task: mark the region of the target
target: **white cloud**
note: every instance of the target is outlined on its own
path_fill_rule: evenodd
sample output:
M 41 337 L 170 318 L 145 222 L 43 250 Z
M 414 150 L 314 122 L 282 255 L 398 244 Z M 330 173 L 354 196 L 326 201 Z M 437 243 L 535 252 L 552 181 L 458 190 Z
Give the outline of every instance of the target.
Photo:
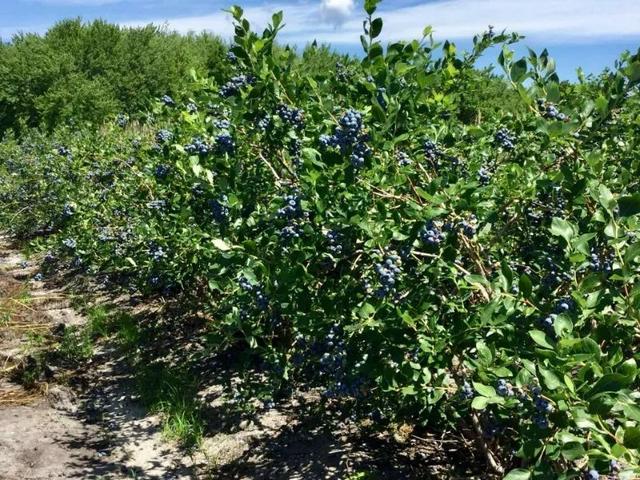
M 439 0 L 395 7 L 391 1 L 381 3 L 378 13 L 384 20 L 382 41 L 419 38 L 425 25 L 432 25 L 437 39 L 454 39 L 468 38 L 485 30 L 489 24 L 494 25 L 496 31 L 507 29 L 547 43 L 586 41 L 597 41 L 607 38 L 640 37 L 640 0 Z M 280 36 L 282 42 L 304 44 L 316 39 L 321 42 L 340 44 L 357 44 L 362 28 L 363 11 L 354 7 L 354 0 L 276 0 L 277 2 L 245 7 L 245 13 L 255 31 L 261 31 L 275 11 L 284 10 L 285 27 Z M 209 15 L 172 18 L 155 17 L 126 22 L 125 25 L 165 24 L 171 29 L 182 32 L 207 30 L 225 37 L 232 37 L 233 29 L 230 16 L 219 10 Z M 45 2 L 71 2 L 96 5 L 101 2 L 136 2 L 132 0 L 37 0 Z
M 320 9 L 322 18 L 324 22 L 337 26 L 341 25 L 351 17 L 355 6 L 353 0 L 322 0 Z

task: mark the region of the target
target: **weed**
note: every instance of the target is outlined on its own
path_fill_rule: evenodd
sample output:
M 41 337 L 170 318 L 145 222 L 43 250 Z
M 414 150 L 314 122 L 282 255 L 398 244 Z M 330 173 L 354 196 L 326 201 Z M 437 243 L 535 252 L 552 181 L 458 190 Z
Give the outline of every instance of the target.
M 80 327 L 71 326 L 66 328 L 63 333 L 57 348 L 57 352 L 63 360 L 71 362 L 79 362 L 89 359 L 93 355 L 94 345 L 89 329 Z
M 191 447 L 200 443 L 204 430 L 204 424 L 196 397 L 198 386 L 196 380 L 188 373 L 180 369 L 159 365 L 150 365 L 140 368 L 136 373 L 136 386 L 144 404 L 152 411 L 159 413 L 163 416 L 163 432 L 167 438 L 177 440 L 185 446 Z

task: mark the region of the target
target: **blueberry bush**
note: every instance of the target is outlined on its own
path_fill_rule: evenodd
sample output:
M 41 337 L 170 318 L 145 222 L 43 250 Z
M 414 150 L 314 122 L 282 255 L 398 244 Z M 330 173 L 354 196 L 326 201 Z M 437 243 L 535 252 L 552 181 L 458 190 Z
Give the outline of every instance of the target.
M 436 43 L 427 27 L 421 39 L 382 46 L 379 39 L 384 20 L 375 16 L 376 0 L 366 0 L 362 61 L 328 65 L 307 51 L 303 56 L 274 44 L 284 16 L 278 12 L 261 35 L 253 32 L 240 7 L 231 8 L 236 32 L 226 60 L 230 76 L 221 80 L 193 75 L 189 97 L 161 97 L 143 122 L 130 123 L 121 115 L 96 132 L 60 126 L 53 136 L 35 133 L 19 141 L 5 137 L 0 150 L 0 216 L 3 228 L 16 237 L 30 239 L 45 252 L 43 275 L 62 265 L 98 276 L 113 287 L 139 295 L 166 297 L 209 318 L 208 344 L 215 349 L 242 348 L 256 357 L 274 397 L 296 388 L 319 388 L 325 402 L 369 418 L 381 428 L 392 422 L 407 422 L 425 428 L 474 436 L 492 473 L 509 479 L 636 478 L 640 473 L 640 395 L 637 363 L 640 359 L 640 194 L 638 188 L 640 165 L 640 53 L 623 55 L 612 70 L 573 84 L 560 81 L 547 51 L 516 59 L 510 46 L 522 37 L 490 30 L 474 38 L 471 51 L 459 53 L 451 42 Z M 503 77 L 478 76 L 475 62 L 488 48 L 498 48 Z M 489 106 L 477 97 L 502 85 Z

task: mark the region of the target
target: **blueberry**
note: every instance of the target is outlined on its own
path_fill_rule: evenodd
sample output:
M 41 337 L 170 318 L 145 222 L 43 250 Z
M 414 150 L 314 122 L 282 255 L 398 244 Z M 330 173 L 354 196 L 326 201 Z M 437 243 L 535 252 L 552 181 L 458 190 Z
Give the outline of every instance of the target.
M 507 150 L 513 150 L 515 147 L 515 139 L 509 130 L 503 127 L 498 130 L 495 135 L 495 142 L 500 146 Z
M 600 476 L 597 470 L 593 469 L 592 469 L 587 472 L 586 471 L 585 478 L 587 480 L 599 480 Z

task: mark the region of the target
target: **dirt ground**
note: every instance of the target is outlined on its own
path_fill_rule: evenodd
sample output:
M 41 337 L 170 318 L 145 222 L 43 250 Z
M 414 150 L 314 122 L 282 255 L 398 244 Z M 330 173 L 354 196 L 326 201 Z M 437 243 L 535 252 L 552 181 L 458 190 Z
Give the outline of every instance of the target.
M 10 322 L 0 325 L 0 444 L 0 480 L 77 479 L 123 479 L 127 478 L 170 479 L 193 478 L 191 471 L 193 463 L 174 446 L 164 441 L 161 434 L 160 419 L 155 416 L 147 416 L 144 410 L 132 400 L 132 394 L 115 355 L 107 346 L 101 347 L 80 374 L 82 383 L 71 377 L 60 383 L 55 380 L 39 381 L 37 387 L 27 389 L 13 380 L 11 373 L 29 358 L 29 335 L 65 326 L 82 325 L 86 320 L 72 308 L 66 291 L 32 280 L 37 266 L 21 264 L 25 259 L 3 238 L 0 242 L 0 302 L 4 296 L 5 311 L 11 308 Z M 90 385 L 90 389 L 72 388 L 73 383 Z M 19 294 L 28 291 L 29 302 L 22 302 Z
M 26 264 L 20 252 L 4 238 L 0 237 L 0 480 L 79 479 L 154 479 L 279 480 L 364 479 L 368 480 L 486 478 L 474 457 L 474 446 L 459 438 L 417 437 L 410 432 L 399 440 L 397 435 L 365 432 L 356 423 L 330 412 L 317 416 L 318 399 L 309 392 L 294 394 L 290 399 L 248 415 L 239 415 L 222 392 L 231 379 L 219 376 L 224 360 L 199 356 L 198 335 L 183 321 L 171 323 L 156 319 L 139 319 L 151 325 L 153 351 L 148 356 L 151 365 L 158 350 L 164 363 L 183 364 L 202 375 L 198 396 L 206 424 L 206 430 L 201 444 L 187 452 L 165 438 L 162 433 L 162 417 L 148 413 L 138 399 L 128 358 L 108 339 L 99 343 L 92 357 L 80 368 L 68 371 L 45 365 L 45 378 L 40 378 L 32 388 L 26 388 L 14 379 L 15 370 L 30 361 L 30 337 L 70 326 L 82 326 L 87 320 L 73 308 L 71 288 L 63 282 L 34 282 L 38 267 L 35 262 Z M 109 293 L 102 291 L 92 296 L 112 302 Z M 476 465 L 475 470 L 469 470 L 467 465 Z M 353 476 L 365 472 L 371 476 Z

